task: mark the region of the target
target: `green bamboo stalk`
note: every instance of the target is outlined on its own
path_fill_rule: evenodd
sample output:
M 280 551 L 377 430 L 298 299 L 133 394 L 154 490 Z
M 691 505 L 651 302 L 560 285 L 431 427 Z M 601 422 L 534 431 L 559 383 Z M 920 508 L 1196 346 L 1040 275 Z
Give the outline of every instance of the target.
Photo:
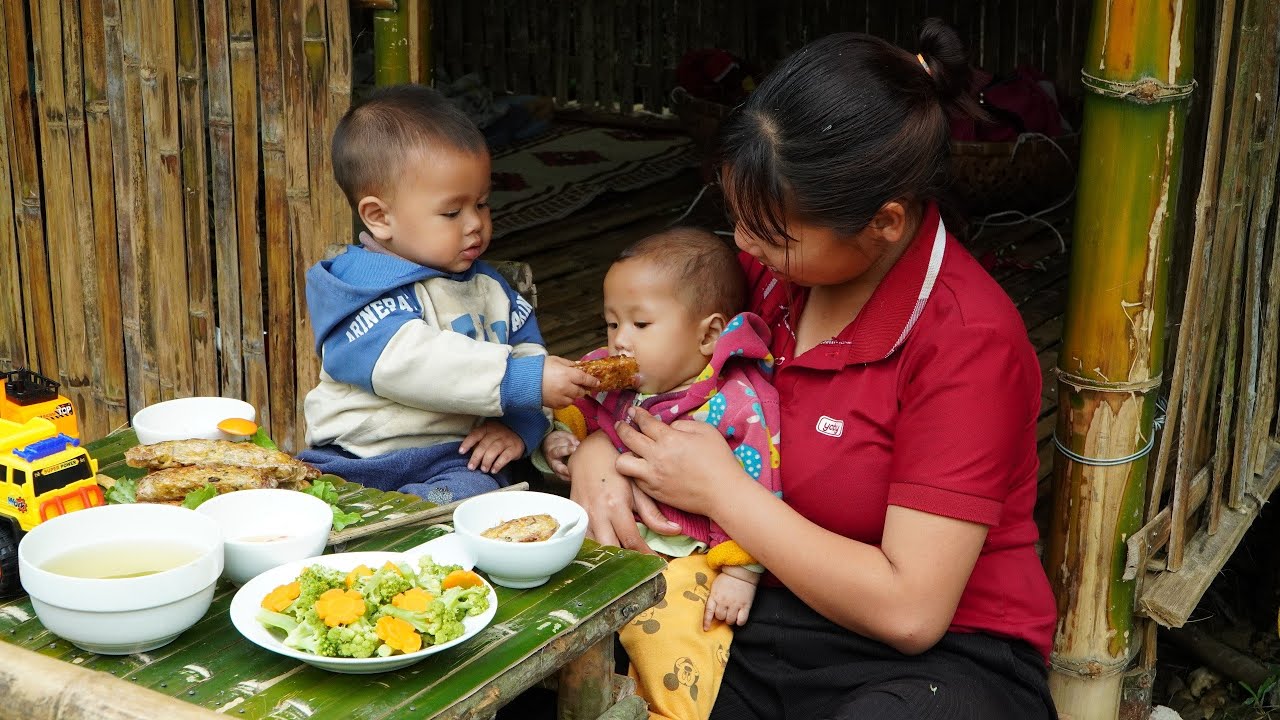
M 375 85 L 380 86 L 394 85 L 409 82 L 410 78 L 409 13 L 407 0 L 400 0 L 395 10 L 379 10 L 374 13 L 374 43 Z
M 1184 125 L 1191 85 L 1194 1 L 1112 0 L 1097 2 L 1082 74 L 1086 91 L 1072 268 L 1062 350 L 1059 357 L 1059 417 L 1056 435 L 1072 453 L 1055 455 L 1055 503 L 1047 563 L 1057 599 L 1060 619 L 1052 659 L 1051 687 L 1061 712 L 1079 718 L 1116 717 L 1122 676 L 1138 650 L 1138 627 L 1134 621 L 1134 582 L 1122 580 L 1126 539 L 1142 526 L 1149 445 L 1154 433 L 1154 403 L 1165 353 L 1164 322 L 1171 233 L 1176 215 Z M 1131 458 L 1108 467 L 1091 461 Z

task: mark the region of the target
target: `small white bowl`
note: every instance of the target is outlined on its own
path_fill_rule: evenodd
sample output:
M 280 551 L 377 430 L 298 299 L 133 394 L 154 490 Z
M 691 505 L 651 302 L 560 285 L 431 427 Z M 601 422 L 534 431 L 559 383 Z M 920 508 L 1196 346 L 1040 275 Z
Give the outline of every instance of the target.
M 222 537 L 215 522 L 189 509 L 159 504 L 134 504 L 94 507 L 49 519 L 25 535 L 18 546 L 19 577 L 42 624 L 51 632 L 88 651 L 101 654 L 118 655 L 149 651 L 167 644 L 198 621 L 209 608 L 223 564 Z M 99 546 L 176 548 L 184 545 L 190 547 L 195 557 L 175 567 L 143 576 L 105 579 L 79 577 L 51 572 L 44 567 L 64 554 Z M 145 568 L 145 553 L 123 555 L 140 570 Z M 132 567 L 121 567 L 120 572 L 137 571 Z
M 252 489 L 226 493 L 210 499 L 198 506 L 196 511 L 216 521 L 224 538 L 224 577 L 240 586 L 265 571 L 292 561 L 320 555 L 326 546 L 332 524 L 332 510 L 328 503 L 307 493 L 281 489 Z
M 573 501 L 555 494 L 522 491 L 488 493 L 465 500 L 453 512 L 455 530 L 475 557 L 475 566 L 487 573 L 495 584 L 513 588 L 528 588 L 542 585 L 555 573 L 567 566 L 576 556 L 582 545 L 587 528 L 586 511 Z M 519 543 L 491 539 L 482 536 L 483 532 L 504 522 L 520 517 L 534 514 L 549 514 L 563 526 L 577 519 L 577 524 L 564 535 L 547 541 Z
M 145 407 L 133 416 L 132 425 L 137 435 L 139 444 L 151 444 L 169 440 L 199 439 L 230 440 L 237 438 L 218 429 L 217 425 L 220 421 L 230 418 L 241 418 L 256 422 L 256 410 L 251 404 L 234 398 L 212 397 L 188 397 L 170 400 Z

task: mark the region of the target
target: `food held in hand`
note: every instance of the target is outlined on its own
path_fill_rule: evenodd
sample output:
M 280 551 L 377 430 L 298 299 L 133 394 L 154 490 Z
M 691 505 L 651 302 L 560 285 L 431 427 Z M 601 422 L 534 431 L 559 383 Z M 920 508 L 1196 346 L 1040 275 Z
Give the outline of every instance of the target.
M 544 514 L 536 514 L 517 518 L 504 522 L 481 533 L 483 537 L 510 542 L 538 542 L 550 539 L 559 527 L 558 521 L 550 515 Z
M 632 388 L 636 386 L 635 379 L 639 370 L 637 361 L 633 357 L 617 355 L 589 361 L 579 361 L 577 366 L 600 381 L 599 391 L 611 391 Z
M 269 474 L 279 485 L 286 486 L 318 478 L 320 474 L 318 470 L 281 452 L 249 443 L 220 440 L 190 439 L 159 442 L 149 445 L 139 445 L 127 450 L 125 457 L 130 466 L 159 470 L 187 466 L 206 466 L 211 465 L 236 466 L 261 470 Z

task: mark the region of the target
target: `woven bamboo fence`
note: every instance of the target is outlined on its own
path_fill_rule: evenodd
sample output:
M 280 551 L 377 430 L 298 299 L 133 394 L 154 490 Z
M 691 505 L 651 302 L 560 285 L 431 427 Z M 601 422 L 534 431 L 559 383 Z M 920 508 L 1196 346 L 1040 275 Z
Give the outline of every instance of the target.
M 1280 482 L 1280 392 L 1280 195 L 1275 192 L 1280 173 L 1280 127 L 1273 121 L 1280 109 L 1280 4 L 1263 0 L 1226 0 L 1216 10 L 1217 35 L 1202 175 L 1192 180 L 1198 187 L 1183 306 L 1173 367 L 1166 381 L 1168 396 L 1165 422 L 1154 451 L 1145 526 L 1127 540 L 1126 576 L 1137 580 L 1137 610 L 1162 626 L 1181 627 Z M 1154 642 L 1147 642 L 1147 662 L 1154 660 Z
M 241 396 L 258 407 L 262 424 L 293 450 L 299 439 L 301 393 L 317 379 L 317 363 L 304 306 L 302 274 L 328 244 L 351 233 L 350 211 L 329 173 L 328 138 L 350 99 L 350 33 L 348 0 L 165 0 L 2 0 L 0 30 L 6 45 L 0 60 L 0 257 L 0 368 L 30 367 L 58 380 L 81 413 L 82 433 L 95 438 L 125 423 L 133 410 L 162 399 L 195 394 Z
M 976 63 L 992 72 L 1005 72 L 1024 62 L 1044 72 L 1071 95 L 1078 95 L 1078 75 L 1091 4 L 1086 0 L 796 0 L 547 0 L 543 2 L 505 2 L 501 0 L 434 0 L 431 11 L 435 29 L 433 63 L 453 77 L 477 71 L 495 90 L 554 97 L 561 105 L 574 100 L 581 105 L 629 113 L 638 108 L 659 113 L 667 104 L 680 56 L 688 50 L 713 47 L 726 49 L 766 68 L 816 37 L 841 30 L 867 32 L 908 47 L 914 46 L 920 21 L 933 15 L 949 20 L 969 43 Z

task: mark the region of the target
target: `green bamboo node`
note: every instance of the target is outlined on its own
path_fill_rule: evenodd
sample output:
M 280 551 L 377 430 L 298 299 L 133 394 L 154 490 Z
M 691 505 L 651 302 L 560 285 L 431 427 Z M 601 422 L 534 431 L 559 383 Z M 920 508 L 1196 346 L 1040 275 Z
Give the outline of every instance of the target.
M 1120 81 L 1101 78 L 1082 70 L 1081 77 L 1083 86 L 1093 94 L 1121 99 L 1129 99 L 1142 104 L 1153 104 L 1176 101 L 1191 96 L 1197 84 L 1195 80 L 1182 84 L 1169 84 L 1152 77 L 1145 77 L 1135 81 Z

